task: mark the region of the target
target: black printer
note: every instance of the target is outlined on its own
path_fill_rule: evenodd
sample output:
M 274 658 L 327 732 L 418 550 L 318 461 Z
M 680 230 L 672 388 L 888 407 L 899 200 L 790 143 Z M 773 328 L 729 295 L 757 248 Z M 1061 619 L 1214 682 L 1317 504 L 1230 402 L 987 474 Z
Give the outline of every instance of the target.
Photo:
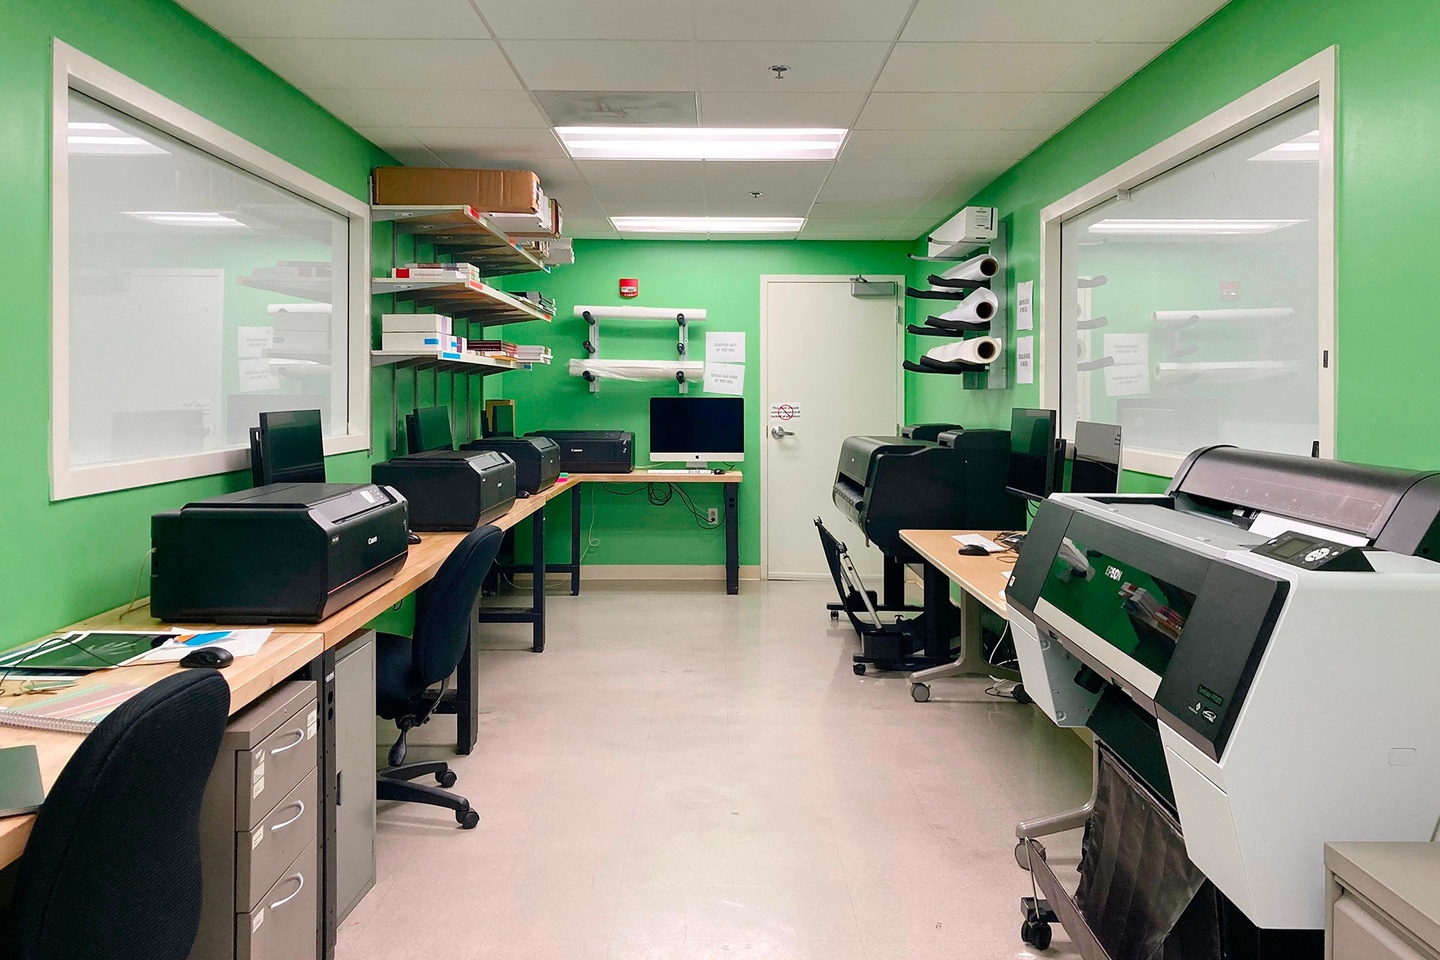
M 561 469 L 559 444 L 547 437 L 500 437 L 496 436 L 468 442 L 461 446 L 461 450 L 492 450 L 506 455 L 515 462 L 517 491 L 533 494 L 552 486 L 558 479 Z
M 372 466 L 372 481 L 395 487 L 409 502 L 411 528 L 420 531 L 470 531 L 510 510 L 516 495 L 516 465 L 509 457 L 496 451 L 457 451 L 442 449 L 401 456 Z
M 407 501 L 395 489 L 369 484 L 288 483 L 272 484 L 196 502 L 152 516 L 151 613 L 165 622 L 316 623 L 387 581 L 404 565 L 408 553 Z
M 959 424 L 945 423 L 906 424 L 901 430 L 901 437 L 905 439 L 932 442 L 940 441 L 941 437 L 948 433 L 958 433 L 963 432 L 963 427 Z
M 543 430 L 530 433 L 527 437 L 548 437 L 560 446 L 560 466 L 563 471 L 571 473 L 631 473 L 634 469 L 634 433 L 626 431 L 577 430 Z

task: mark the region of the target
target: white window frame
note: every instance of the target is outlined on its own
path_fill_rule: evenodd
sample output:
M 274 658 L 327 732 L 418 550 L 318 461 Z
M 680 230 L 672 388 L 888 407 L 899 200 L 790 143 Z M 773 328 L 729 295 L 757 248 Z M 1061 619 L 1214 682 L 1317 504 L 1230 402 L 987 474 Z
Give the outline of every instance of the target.
M 81 93 L 347 218 L 349 226 L 348 355 L 347 421 L 344 433 L 324 440 L 325 455 L 367 450 L 370 446 L 370 212 L 367 204 L 189 110 L 56 39 L 53 46 L 51 210 L 52 261 L 50 471 L 52 501 L 246 469 L 249 461 L 248 449 L 234 449 L 82 467 L 71 465 L 69 445 L 69 244 L 68 112 L 70 91 Z
M 1321 458 L 1335 457 L 1335 381 L 1338 364 L 1335 346 L 1335 164 L 1334 157 L 1336 48 L 1332 46 L 1048 206 L 1041 210 L 1040 373 L 1040 406 L 1059 410 L 1061 398 L 1061 302 L 1061 225 L 1071 219 L 1307 102 L 1318 99 L 1320 141 L 1318 231 L 1319 255 L 1318 327 L 1320 356 L 1328 359 L 1328 366 L 1322 365 L 1319 381 L 1319 438 Z M 1126 449 L 1123 468 L 1170 478 L 1183 462 L 1184 455 Z

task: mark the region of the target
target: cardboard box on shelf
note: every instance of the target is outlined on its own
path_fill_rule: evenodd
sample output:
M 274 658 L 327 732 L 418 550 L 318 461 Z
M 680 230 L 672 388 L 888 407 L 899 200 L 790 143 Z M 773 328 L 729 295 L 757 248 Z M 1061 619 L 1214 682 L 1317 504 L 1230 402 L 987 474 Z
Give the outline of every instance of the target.
M 373 184 L 374 203 L 382 205 L 422 206 L 427 205 L 468 205 L 483 213 L 537 214 L 544 210 L 544 196 L 538 175 L 530 171 L 405 167 L 380 167 L 374 169 Z
M 412 352 L 416 353 L 459 354 L 462 349 L 458 338 L 446 334 L 403 332 L 382 332 L 382 352 Z

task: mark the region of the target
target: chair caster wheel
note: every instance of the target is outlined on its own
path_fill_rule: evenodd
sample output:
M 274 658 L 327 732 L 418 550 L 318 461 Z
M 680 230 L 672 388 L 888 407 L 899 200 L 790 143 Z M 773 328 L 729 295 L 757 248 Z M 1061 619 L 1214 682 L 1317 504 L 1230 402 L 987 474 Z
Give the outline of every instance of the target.
M 1024 870 L 1030 870 L 1030 862 L 1027 854 L 1025 841 L 1018 841 L 1014 849 L 1014 854 L 1017 864 Z M 1044 846 L 1036 841 L 1030 856 L 1036 856 L 1043 861 L 1047 858 Z
M 830 618 L 833 621 L 838 621 L 839 617 L 839 612 L 834 610 L 829 612 Z
M 865 675 L 867 669 L 865 664 L 856 663 L 852 668 L 855 675 L 860 676 Z
M 457 781 L 457 776 L 453 771 L 445 770 L 435 774 L 436 781 L 441 788 L 448 789 L 454 786 Z
M 1049 923 L 1031 921 L 1027 920 L 1022 923 L 1021 937 L 1022 941 L 1042 951 L 1048 949 L 1053 935 Z
M 473 829 L 480 823 L 480 817 L 478 813 L 472 809 L 465 810 L 456 812 L 456 819 L 462 829 Z
M 910 691 L 913 701 L 920 703 L 927 702 L 930 698 L 930 689 L 927 683 L 918 682 L 911 685 Z
M 1023 684 L 1017 684 L 1012 691 L 1012 695 L 1016 702 L 1020 704 L 1029 704 L 1034 702 L 1025 690 Z

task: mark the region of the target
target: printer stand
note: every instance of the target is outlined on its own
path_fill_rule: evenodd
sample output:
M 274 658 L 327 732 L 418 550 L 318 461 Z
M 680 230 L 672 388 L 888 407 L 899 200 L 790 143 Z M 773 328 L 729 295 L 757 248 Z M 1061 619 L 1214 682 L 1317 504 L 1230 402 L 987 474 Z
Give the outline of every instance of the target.
M 871 590 L 872 603 L 878 613 L 920 613 L 925 607 L 905 604 L 904 592 L 905 563 L 885 552 L 883 556 L 882 592 L 877 599 Z M 836 602 L 826 604 L 832 620 L 838 619 L 840 613 L 845 612 L 845 605 Z M 859 597 L 851 598 L 859 605 Z

